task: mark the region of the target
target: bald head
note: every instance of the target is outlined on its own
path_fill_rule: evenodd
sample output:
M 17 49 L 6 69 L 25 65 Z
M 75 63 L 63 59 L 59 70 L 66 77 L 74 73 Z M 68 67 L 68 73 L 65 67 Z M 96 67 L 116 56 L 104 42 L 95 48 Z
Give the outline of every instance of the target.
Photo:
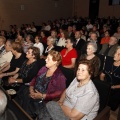
M 2 115 L 5 110 L 7 103 L 7 98 L 3 91 L 1 89 L 0 91 L 0 117 Z

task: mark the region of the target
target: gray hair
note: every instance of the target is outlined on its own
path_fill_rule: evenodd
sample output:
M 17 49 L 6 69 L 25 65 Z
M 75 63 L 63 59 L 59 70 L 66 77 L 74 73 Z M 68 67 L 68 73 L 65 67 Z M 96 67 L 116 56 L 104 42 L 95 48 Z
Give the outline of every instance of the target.
M 117 40 L 116 36 L 112 36 L 110 37 L 114 38 L 116 43 L 118 43 L 118 38 Z
M 53 45 L 55 44 L 55 39 L 51 36 L 50 36 L 46 39 L 49 40 L 50 40 Z
M 87 45 L 87 46 L 90 45 L 93 47 L 94 54 L 97 50 L 97 44 L 94 42 L 89 42 Z
M 1 89 L 0 91 L 0 116 L 3 114 L 6 108 L 7 102 L 7 98 L 3 91 Z

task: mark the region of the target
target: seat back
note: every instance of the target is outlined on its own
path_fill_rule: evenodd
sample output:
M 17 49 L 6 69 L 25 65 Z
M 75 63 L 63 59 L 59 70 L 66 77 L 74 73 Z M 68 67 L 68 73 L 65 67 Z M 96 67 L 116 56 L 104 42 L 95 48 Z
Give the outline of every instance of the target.
M 98 79 L 94 79 L 93 82 L 95 85 L 98 91 L 100 99 L 100 107 L 98 112 L 101 112 L 107 105 L 110 93 L 111 88 L 110 84 L 107 83 Z
M 62 72 L 66 78 L 67 79 L 66 83 L 66 87 L 68 87 L 73 80 L 75 76 L 75 73 L 73 69 L 69 69 L 61 66 L 60 68 Z

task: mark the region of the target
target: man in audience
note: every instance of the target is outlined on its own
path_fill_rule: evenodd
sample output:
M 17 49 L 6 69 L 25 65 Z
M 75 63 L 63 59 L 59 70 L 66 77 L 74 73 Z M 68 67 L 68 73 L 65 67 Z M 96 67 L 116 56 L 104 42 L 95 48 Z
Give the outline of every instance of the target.
M 75 40 L 76 44 L 75 48 L 77 51 L 79 57 L 82 53 L 82 49 L 85 44 L 85 42 L 82 38 L 81 40 L 81 35 L 80 31 L 76 31 L 75 34 L 75 38 L 76 42 Z
M 71 25 L 69 25 L 68 28 L 68 36 L 74 38 L 74 36 L 73 29 Z
M 102 45 L 102 48 L 100 52 L 99 53 L 99 54 L 107 56 L 109 56 L 113 57 L 116 50 L 118 46 L 117 42 L 118 44 L 118 39 L 116 37 L 112 36 L 109 41 L 109 43 L 105 44 Z
M 2 36 L 0 36 L 0 56 L 1 56 L 3 52 L 4 54 L 5 48 L 5 46 L 6 38 Z
M 7 104 L 7 98 L 5 94 L 4 94 L 2 90 L 0 90 L 0 120 L 17 120 L 17 119 L 13 112 L 10 110 L 6 108 Z

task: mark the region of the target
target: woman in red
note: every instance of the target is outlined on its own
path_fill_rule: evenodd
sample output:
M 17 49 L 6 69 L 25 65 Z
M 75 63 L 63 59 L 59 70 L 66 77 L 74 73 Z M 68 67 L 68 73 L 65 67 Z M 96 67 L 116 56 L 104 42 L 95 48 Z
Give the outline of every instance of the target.
M 75 42 L 73 38 L 68 38 L 66 41 L 66 48 L 61 51 L 62 61 L 62 66 L 68 68 L 74 68 L 75 66 L 76 59 L 77 57 L 77 53 L 75 49 L 74 48 Z
M 110 38 L 110 33 L 107 29 L 107 31 L 105 31 L 104 36 L 101 40 L 101 43 L 99 44 L 105 44 L 109 42 Z

